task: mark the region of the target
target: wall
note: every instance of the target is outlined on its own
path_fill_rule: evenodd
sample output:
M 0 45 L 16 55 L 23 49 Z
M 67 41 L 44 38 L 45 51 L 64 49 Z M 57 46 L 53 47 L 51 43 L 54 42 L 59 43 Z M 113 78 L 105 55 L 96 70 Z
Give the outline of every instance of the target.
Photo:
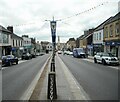
M 93 37 L 93 44 L 95 44 L 102 43 L 103 45 L 103 28 L 102 30 L 96 31 L 94 32 Z M 101 38 L 99 34 L 101 33 Z

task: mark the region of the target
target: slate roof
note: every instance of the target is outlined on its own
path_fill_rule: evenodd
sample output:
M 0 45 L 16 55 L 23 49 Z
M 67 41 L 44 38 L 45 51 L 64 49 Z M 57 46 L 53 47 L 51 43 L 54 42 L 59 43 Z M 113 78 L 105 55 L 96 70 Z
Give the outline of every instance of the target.
M 11 38 L 20 39 L 22 40 L 23 38 L 13 33 L 1 25 L 0 26 L 0 31 L 5 32 L 8 34 L 11 34 Z
M 5 32 L 10 34 L 12 33 L 1 25 L 0 26 L 0 31 Z
M 120 20 L 120 12 L 118 13 L 113 17 L 111 17 L 113 18 L 109 20 L 105 25 L 109 24 L 117 20 Z
M 13 33 L 12 32 L 11 38 L 15 39 L 19 39 L 23 40 L 23 38 Z
M 99 25 L 95 28 L 95 32 L 96 31 L 103 29 L 105 24 L 109 22 L 113 17 L 111 17 L 109 18 Z

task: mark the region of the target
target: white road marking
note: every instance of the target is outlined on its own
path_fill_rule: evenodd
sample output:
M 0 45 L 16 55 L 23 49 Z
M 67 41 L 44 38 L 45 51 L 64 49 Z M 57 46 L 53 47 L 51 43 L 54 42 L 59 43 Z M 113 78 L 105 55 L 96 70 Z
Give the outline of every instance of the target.
M 118 71 L 119 67 L 120 66 L 107 66 L 114 69 L 117 69 Z
M 27 61 L 28 60 L 21 60 L 18 62 L 19 64 Z
M 95 62 L 91 59 L 81 59 L 83 60 L 94 63 Z
M 25 89 L 25 91 L 21 97 L 20 100 L 29 100 L 33 92 L 38 81 L 41 76 L 42 72 L 43 72 L 45 67 L 48 62 L 49 64 L 49 60 L 51 56 L 50 56 L 44 64 L 35 77 L 31 83 L 28 87 L 26 91 Z
M 2 70 L 9 68 L 7 67 L 2 67 Z

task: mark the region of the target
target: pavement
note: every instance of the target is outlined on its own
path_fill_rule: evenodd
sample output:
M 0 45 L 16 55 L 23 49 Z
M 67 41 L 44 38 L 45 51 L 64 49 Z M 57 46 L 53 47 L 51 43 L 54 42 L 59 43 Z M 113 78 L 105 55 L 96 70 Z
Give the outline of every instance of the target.
M 67 67 L 63 62 L 58 55 L 56 55 L 55 60 L 55 66 L 56 78 L 57 94 L 57 100 L 90 100 L 89 96 L 87 94 L 83 89 L 78 83 L 77 81 Z M 48 100 L 47 97 L 48 81 L 48 74 L 50 71 L 50 66 L 51 60 L 50 60 L 47 67 L 44 69 L 46 70 L 42 72 L 44 73 L 38 82 L 39 85 L 35 85 L 40 87 L 36 87 L 34 90 L 33 94 L 30 96 L 33 96 L 29 99 L 32 100 Z
M 93 61 L 94 57 L 95 56 L 88 56 L 88 59 L 92 59 Z

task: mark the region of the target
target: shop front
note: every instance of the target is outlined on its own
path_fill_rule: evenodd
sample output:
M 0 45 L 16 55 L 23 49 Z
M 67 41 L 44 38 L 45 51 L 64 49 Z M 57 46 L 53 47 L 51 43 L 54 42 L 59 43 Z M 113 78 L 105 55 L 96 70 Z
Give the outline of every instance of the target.
M 93 52 L 94 56 L 97 52 L 104 52 L 104 45 L 101 43 L 97 43 L 99 44 L 93 44 Z
M 10 55 L 11 51 L 11 46 L 2 46 L 2 55 Z
M 106 40 L 105 45 L 106 52 L 110 52 L 116 56 L 116 57 L 120 58 L 120 41 L 107 41 Z
M 93 45 L 87 45 L 87 53 L 88 55 L 93 56 Z

